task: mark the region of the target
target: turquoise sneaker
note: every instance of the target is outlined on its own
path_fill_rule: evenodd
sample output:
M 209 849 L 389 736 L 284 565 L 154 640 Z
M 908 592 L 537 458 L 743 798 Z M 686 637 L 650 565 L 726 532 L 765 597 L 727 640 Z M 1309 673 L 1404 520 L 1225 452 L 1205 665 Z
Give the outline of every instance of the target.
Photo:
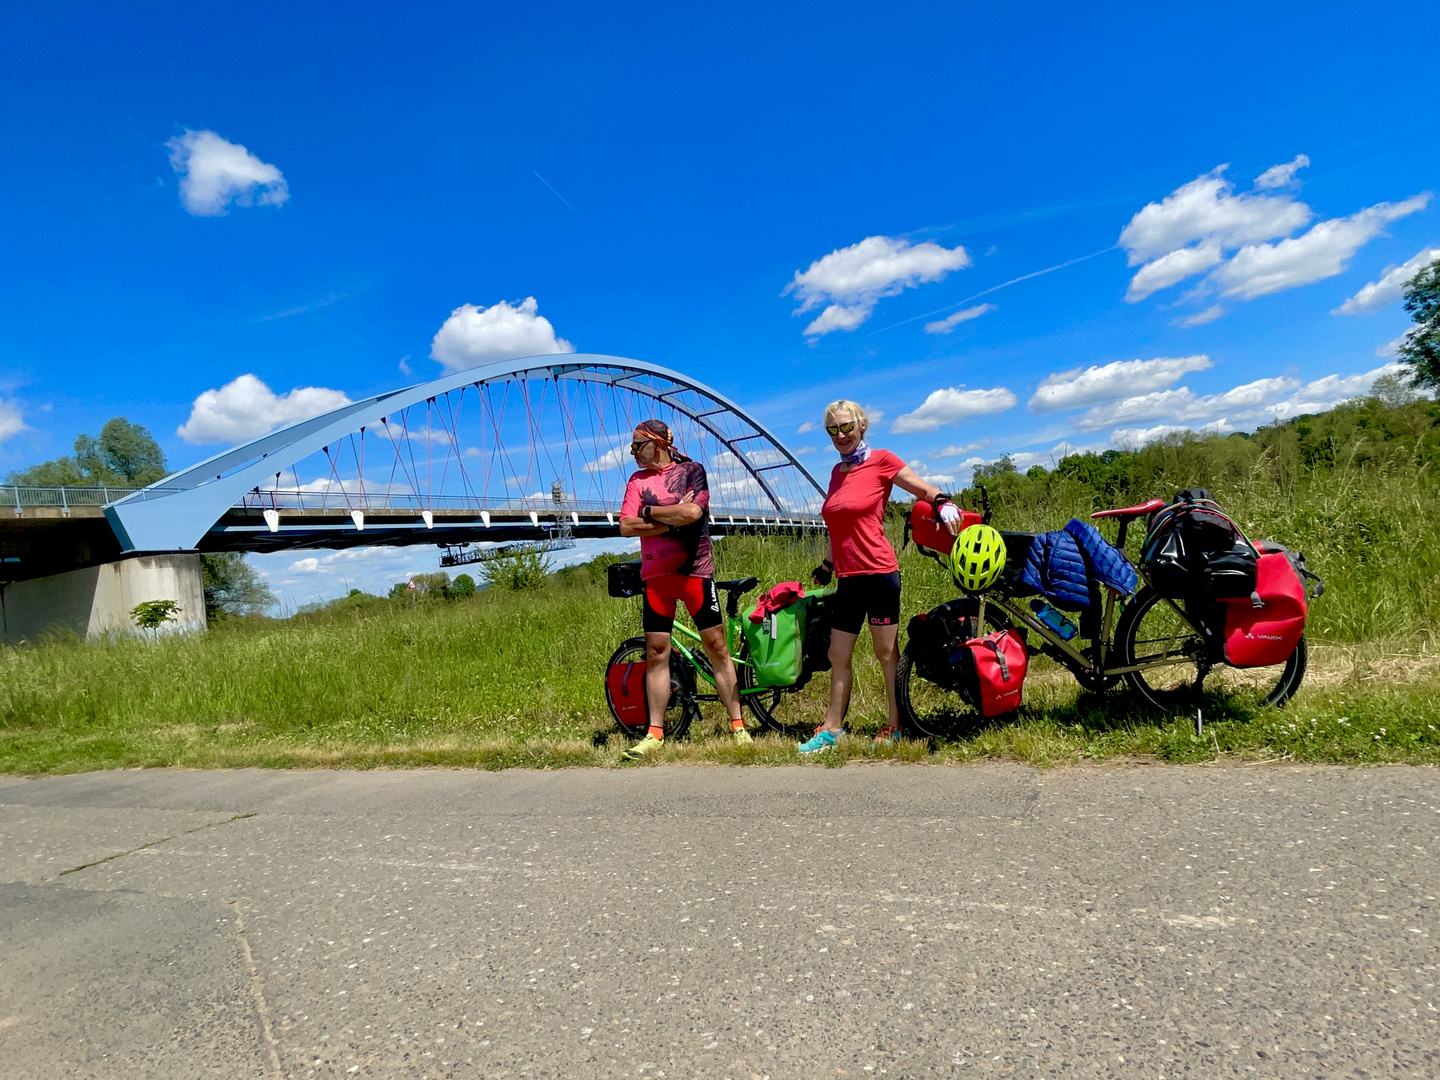
M 836 745 L 838 740 L 835 734 L 822 728 L 811 739 L 798 745 L 798 752 L 802 754 L 808 754 L 832 748 Z

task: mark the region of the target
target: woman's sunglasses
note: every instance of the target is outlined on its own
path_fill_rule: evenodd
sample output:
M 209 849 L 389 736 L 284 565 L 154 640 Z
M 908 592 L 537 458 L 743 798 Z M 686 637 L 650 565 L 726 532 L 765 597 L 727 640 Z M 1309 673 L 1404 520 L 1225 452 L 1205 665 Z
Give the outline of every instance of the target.
M 826 425 L 825 429 L 828 434 L 833 437 L 840 435 L 841 433 L 848 434 L 854 431 L 857 425 L 857 421 L 851 421 L 843 423 Z
M 637 452 L 642 448 L 649 443 L 656 441 L 652 439 L 642 439 L 644 440 L 633 441 L 630 445 L 630 452 L 633 454 Z

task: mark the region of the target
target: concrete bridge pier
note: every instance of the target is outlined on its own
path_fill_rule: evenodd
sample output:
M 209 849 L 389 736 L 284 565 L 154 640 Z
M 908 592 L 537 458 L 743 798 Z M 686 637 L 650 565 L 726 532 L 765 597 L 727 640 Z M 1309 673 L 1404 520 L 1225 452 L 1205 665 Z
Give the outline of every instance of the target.
M 111 634 L 139 634 L 130 614 L 135 605 L 152 600 L 174 600 L 179 606 L 178 612 L 162 626 L 161 633 L 202 632 L 206 627 L 203 588 L 199 557 L 194 551 L 134 556 L 86 568 L 19 581 L 0 582 L 0 642 L 7 644 L 35 643 L 46 631 L 72 631 L 88 641 Z

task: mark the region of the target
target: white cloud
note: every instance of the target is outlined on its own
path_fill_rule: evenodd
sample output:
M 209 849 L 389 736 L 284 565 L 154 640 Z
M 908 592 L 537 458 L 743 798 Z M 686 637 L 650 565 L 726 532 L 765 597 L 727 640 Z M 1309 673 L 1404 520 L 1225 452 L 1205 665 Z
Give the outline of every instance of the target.
M 1164 436 L 1173 433 L 1190 430 L 1182 425 L 1163 424 L 1146 428 L 1136 427 L 1115 429 L 1111 434 L 1111 440 L 1116 446 L 1124 448 L 1137 448 Z
M 187 130 L 183 135 L 167 140 L 172 168 L 181 175 L 180 188 L 181 201 L 187 211 L 196 216 L 222 216 L 231 202 L 241 206 L 283 204 L 289 197 L 286 181 L 278 168 L 262 161 L 241 145 L 229 142 L 215 132 Z
M 1256 244 L 1241 248 L 1232 259 L 1213 272 L 1211 277 L 1221 287 L 1223 296 L 1235 296 L 1247 300 L 1318 281 L 1342 273 L 1346 261 L 1362 246 L 1379 235 L 1387 224 L 1424 208 L 1430 199 L 1428 193 L 1397 203 L 1380 203 L 1344 218 L 1332 219 L 1319 223 L 1300 236 L 1275 243 Z
M 1308 383 L 1298 389 L 1294 395 L 1277 406 L 1273 414 L 1276 418 L 1284 419 L 1308 413 L 1323 412 L 1351 399 L 1368 393 L 1377 378 L 1386 375 L 1396 375 L 1406 370 L 1404 365 L 1392 362 L 1362 373 L 1349 376 L 1329 375 Z
M 806 271 L 797 271 L 781 295 L 794 293 L 801 303 L 794 314 L 801 314 L 826 304 L 820 315 L 803 330 L 806 336 L 816 337 L 838 330 L 852 330 L 868 319 L 879 299 L 900 294 L 903 289 L 941 280 L 948 272 L 968 266 L 972 261 L 962 245 L 950 250 L 929 241 L 914 246 L 906 240 L 873 235 L 849 247 L 836 250 L 812 263 Z
M 963 456 L 987 448 L 990 444 L 990 438 L 985 438 L 972 443 L 961 445 L 950 445 L 932 454 L 933 457 L 942 458 Z
M 1301 168 L 1309 167 L 1310 163 L 1308 156 L 1302 153 L 1298 155 L 1290 162 L 1273 166 L 1263 172 L 1254 182 L 1255 189 L 1267 190 L 1286 187 L 1295 182 L 1295 173 Z
M 1159 389 L 1171 385 L 1188 373 L 1208 369 L 1213 365 L 1208 356 L 1197 355 L 1183 358 L 1162 357 L 1149 360 L 1116 361 L 1106 365 L 1072 370 L 1051 375 L 1041 382 L 1028 404 L 1032 411 L 1042 413 L 1096 404 Z
M 20 410 L 15 403 L 0 400 L 0 444 L 27 429 Z
M 299 387 L 279 396 L 254 374 L 245 374 L 218 389 L 206 390 L 195 399 L 189 419 L 176 430 L 182 438 L 193 444 L 238 443 L 261 436 L 278 427 L 305 419 L 350 403 L 350 399 L 341 391 L 316 387 Z
M 885 419 L 885 410 L 866 404 L 861 407 L 863 407 L 868 419 L 867 431 L 877 431 Z
M 1172 320 L 1172 325 L 1188 328 L 1207 324 L 1220 318 L 1224 313 L 1224 307 L 1218 303 L 1200 312 Z
M 1398 355 L 1399 349 L 1406 341 L 1409 336 L 1409 331 L 1378 347 L 1374 351 L 1375 356 L 1382 359 Z
M 1077 422 L 1079 428 L 1088 431 L 1151 420 L 1167 420 L 1175 422 L 1195 422 L 1226 415 L 1228 410 L 1241 409 L 1250 410 L 1274 401 L 1300 386 L 1299 380 L 1280 377 L 1259 380 L 1236 387 L 1221 394 L 1200 396 L 1185 387 L 1129 397 L 1115 403 L 1091 408 Z
M 1127 289 L 1125 299 L 1132 303 L 1144 299 L 1156 291 L 1173 285 L 1186 278 L 1209 269 L 1222 261 L 1223 257 L 1220 240 L 1212 238 L 1193 246 L 1177 249 L 1146 264 L 1133 277 Z
M 628 441 L 613 448 L 594 460 L 584 465 L 583 471 L 588 474 L 606 471 L 623 465 L 630 460 L 629 445 Z
M 1149 203 L 1134 216 L 1120 234 L 1119 243 L 1127 252 L 1131 267 L 1170 254 L 1197 241 L 1213 240 L 1228 248 L 1284 236 L 1309 223 L 1312 213 L 1308 206 L 1286 195 L 1233 194 L 1233 183 L 1222 177 L 1223 165 L 1175 190 L 1161 201 Z
M 1002 412 L 1014 406 L 1017 401 L 1016 394 L 1003 387 L 984 390 L 966 390 L 961 387 L 939 389 L 929 394 L 919 408 L 896 419 L 891 429 L 894 433 L 901 434 L 929 431 L 945 425 L 975 416 Z
M 925 327 L 925 332 L 931 334 L 948 334 L 961 323 L 975 319 L 996 309 L 996 304 L 986 303 L 957 311 L 943 320 L 927 323 Z
M 532 296 L 515 305 L 502 301 L 487 308 L 467 303 L 455 309 L 434 336 L 430 354 L 450 372 L 495 361 L 528 356 L 570 353 L 576 350 L 571 343 L 557 336 L 551 323 L 538 313 L 538 301 Z
M 1333 310 L 1332 314 L 1354 315 L 1373 312 L 1400 298 L 1407 283 L 1422 269 L 1440 257 L 1440 248 L 1427 248 L 1400 266 L 1388 266 L 1378 281 L 1368 283 L 1339 307 Z
M 813 421 L 806 421 L 800 425 L 796 432 L 799 434 L 806 434 L 816 430 L 820 425 Z

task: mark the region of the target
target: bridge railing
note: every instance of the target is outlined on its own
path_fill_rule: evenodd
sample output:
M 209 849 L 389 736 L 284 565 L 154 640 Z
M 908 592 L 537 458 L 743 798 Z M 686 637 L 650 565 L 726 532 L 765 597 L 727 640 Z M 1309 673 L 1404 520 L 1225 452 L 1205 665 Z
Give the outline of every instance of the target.
M 137 488 L 100 486 L 94 487 L 61 486 L 0 485 L 0 505 L 22 511 L 27 508 L 59 508 L 63 510 L 72 507 L 102 507 L 134 492 Z
M 540 493 L 528 498 L 488 499 L 472 495 L 419 495 L 409 492 L 364 492 L 332 489 L 315 491 L 288 489 L 251 491 L 236 508 L 255 510 L 349 511 L 358 510 L 368 513 L 403 513 L 418 514 L 426 510 L 441 512 L 475 512 L 527 514 L 533 511 L 539 514 L 574 513 L 597 516 L 618 513 L 618 506 L 608 502 L 574 499 L 567 493 L 558 501 L 550 493 Z M 792 518 L 798 521 L 818 520 L 818 515 L 811 511 L 794 511 L 779 513 L 772 507 L 727 506 L 712 500 L 712 516 L 761 519 Z

